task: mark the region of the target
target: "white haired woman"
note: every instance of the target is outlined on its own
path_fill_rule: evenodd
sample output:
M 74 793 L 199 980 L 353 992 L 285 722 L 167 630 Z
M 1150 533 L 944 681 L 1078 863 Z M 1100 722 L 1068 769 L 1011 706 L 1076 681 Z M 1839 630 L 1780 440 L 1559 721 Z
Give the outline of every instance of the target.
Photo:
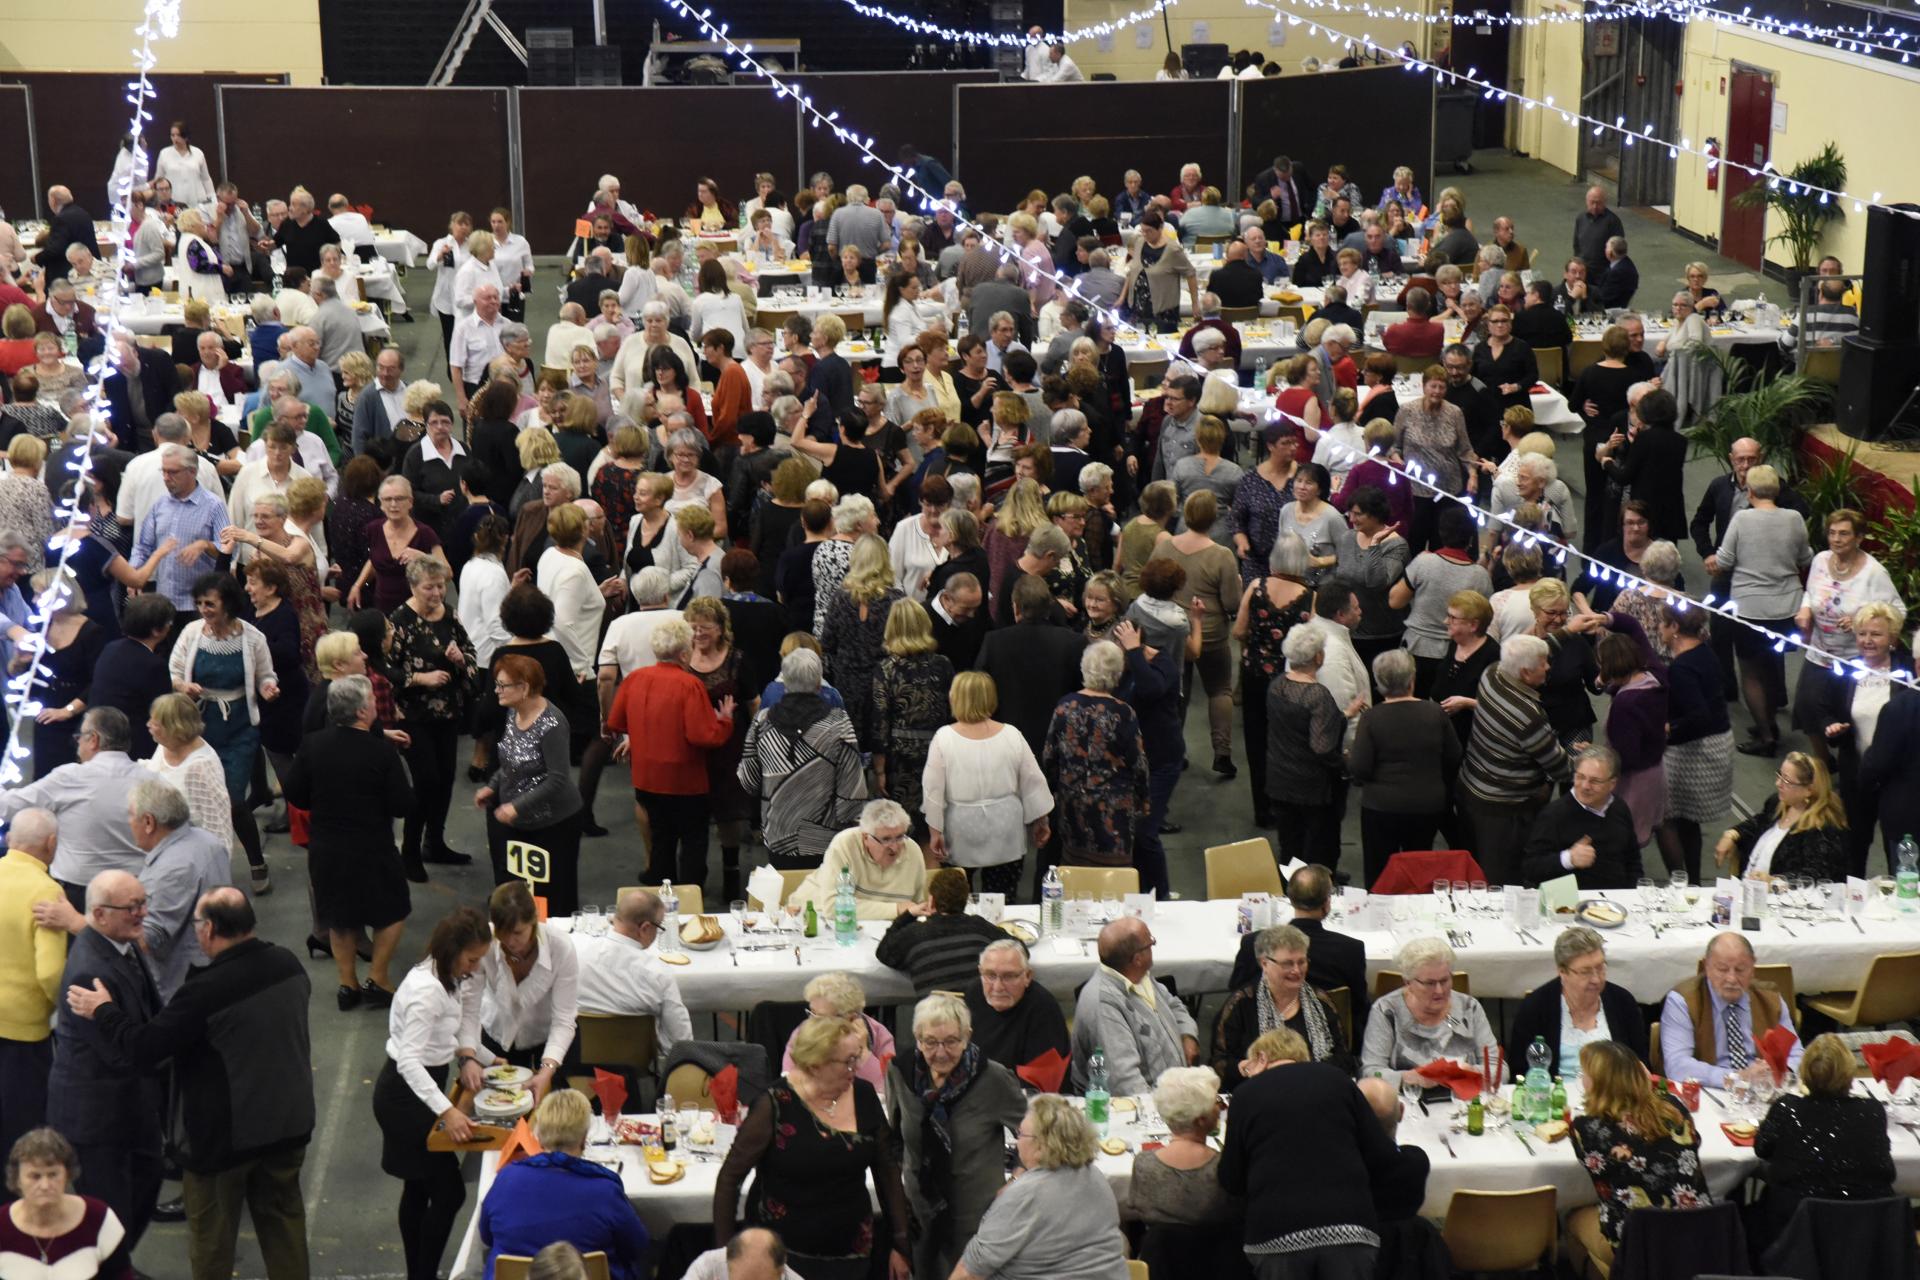
M 1265 699 L 1267 710 L 1266 790 L 1278 821 L 1278 835 L 1283 861 L 1297 859 L 1331 865 L 1337 862 L 1341 814 L 1334 786 L 1341 763 L 1347 717 L 1358 714 L 1364 704 L 1358 697 L 1344 713 L 1316 676 L 1325 659 L 1325 634 L 1305 623 L 1291 628 L 1281 646 L 1288 670 L 1263 691 L 1248 691 Z
M 739 784 L 761 807 L 761 832 L 770 863 L 782 869 L 810 869 L 820 862 L 833 835 L 858 820 L 859 807 L 867 794 L 864 764 L 852 723 L 843 709 L 829 704 L 821 694 L 823 662 L 819 653 L 798 646 L 781 659 L 779 681 L 784 691 L 778 701 L 759 710 L 749 728 L 738 767 Z
M 849 872 L 853 883 L 857 915 L 862 919 L 889 921 L 905 910 L 928 915 L 927 878 L 930 865 L 920 845 L 910 836 L 910 819 L 904 808 L 889 799 L 867 801 L 861 810 L 858 825 L 840 833 L 827 846 L 820 863 L 790 895 L 789 906 L 800 910 L 810 901 L 823 916 L 831 911 L 841 871 Z
M 1006 1067 L 987 1058 L 971 1038 L 972 1018 L 965 1002 L 951 993 L 936 992 L 916 1004 L 912 1026 L 914 1045 L 911 1055 L 895 1058 L 888 1070 L 887 1115 L 903 1147 L 903 1179 L 919 1230 L 914 1252 L 915 1275 L 938 1278 L 950 1275 L 961 1251 L 1005 1185 L 1004 1131 L 1018 1128 L 1026 1110 L 1020 1080 Z
M 1775 716 L 1786 700 L 1784 655 L 1775 652 L 1771 635 L 1791 633 L 1803 592 L 1801 575 L 1812 559 L 1803 517 L 1777 503 L 1783 482 L 1774 468 L 1763 463 L 1749 469 L 1747 476 L 1748 507 L 1735 513 L 1716 552 L 1706 562 L 1710 574 L 1731 576 L 1730 597 L 1741 619 L 1755 625 L 1735 627 L 1734 649 L 1739 661 L 1743 695 L 1754 724 L 1749 737 L 1735 747 L 1744 754 L 1772 757 L 1779 749 L 1779 731 Z
M 1219 1153 L 1209 1142 L 1222 1116 L 1222 1078 L 1212 1067 L 1173 1067 L 1161 1072 L 1152 1094 L 1155 1109 L 1169 1132 L 1168 1142 L 1154 1151 L 1142 1150 L 1135 1155 L 1121 1215 L 1148 1224 L 1150 1238 L 1154 1227 L 1216 1227 L 1239 1220 L 1240 1203 L 1219 1185 Z M 1238 1252 L 1238 1240 L 1227 1241 Z M 1143 1256 L 1150 1246 L 1142 1242 Z
M 1053 710 L 1041 756 L 1042 773 L 1060 803 L 1057 814 L 1061 835 L 1059 855 L 1062 865 L 1130 866 L 1138 831 L 1148 811 L 1148 768 L 1140 725 L 1132 707 L 1114 694 L 1125 667 L 1124 653 L 1114 641 L 1101 640 L 1087 646 L 1080 659 L 1083 688 L 1062 698 Z
M 1430 937 L 1413 939 L 1400 948 L 1396 963 L 1405 983 L 1398 993 L 1372 1005 L 1360 1055 L 1363 1075 L 1402 1079 L 1411 1083 L 1434 1084 L 1419 1074 L 1420 1070 L 1443 1058 L 1464 1066 L 1478 1066 L 1485 1050 L 1499 1042 L 1482 1006 L 1474 998 L 1453 990 L 1455 953 L 1442 939 Z
M 1302 1036 L 1314 1061 L 1329 1061 L 1351 1074 L 1358 1066 L 1337 1011 L 1326 997 L 1307 984 L 1309 935 L 1288 924 L 1262 930 L 1254 939 L 1253 953 L 1259 970 L 1255 982 L 1228 995 L 1215 1024 L 1211 1063 L 1225 1089 L 1236 1089 L 1243 1079 L 1240 1065 L 1259 1036 L 1282 1027 Z
M 1094 1165 L 1099 1139 L 1081 1111 L 1059 1095 L 1043 1094 L 1032 1098 L 1015 1134 L 1023 1173 L 993 1202 L 949 1280 L 1116 1280 L 1126 1275 L 1125 1240 L 1119 1228 L 1118 1205 L 1106 1175 Z
M 812 559 L 812 573 L 816 606 L 814 629 L 816 636 L 824 636 L 827 604 L 849 573 L 854 545 L 865 534 L 878 534 L 879 519 L 871 499 L 859 494 L 851 494 L 836 502 L 832 509 L 832 536 L 817 547 Z

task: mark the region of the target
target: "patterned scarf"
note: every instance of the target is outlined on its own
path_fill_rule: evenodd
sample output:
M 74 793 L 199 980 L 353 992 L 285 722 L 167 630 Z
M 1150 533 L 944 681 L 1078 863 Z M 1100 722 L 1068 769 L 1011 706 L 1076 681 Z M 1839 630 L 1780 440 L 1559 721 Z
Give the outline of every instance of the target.
M 952 1149 L 951 1110 L 970 1088 L 980 1067 L 982 1050 L 970 1041 L 943 1086 L 934 1084 L 924 1055 L 916 1049 L 914 1053 L 913 1087 L 926 1106 L 922 1125 L 920 1163 L 920 1186 L 932 1212 L 938 1214 L 947 1207 L 946 1191 L 949 1187 Z
M 1311 988 L 1302 985 L 1299 1009 L 1313 1061 L 1328 1060 L 1336 1050 L 1320 998 Z M 1258 1030 L 1261 1034 L 1284 1026 L 1270 989 L 1265 981 L 1255 981 Z

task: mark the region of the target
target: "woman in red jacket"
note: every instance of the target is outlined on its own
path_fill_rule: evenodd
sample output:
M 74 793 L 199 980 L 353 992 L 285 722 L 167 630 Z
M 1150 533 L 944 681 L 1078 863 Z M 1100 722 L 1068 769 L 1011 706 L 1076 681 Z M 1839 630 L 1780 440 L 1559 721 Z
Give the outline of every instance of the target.
M 677 618 L 659 624 L 650 631 L 655 664 L 635 669 L 616 690 L 606 723 L 610 731 L 628 736 L 638 823 L 650 832 L 648 865 L 640 883 L 651 886 L 668 879 L 703 887 L 707 866 L 708 787 L 707 752 L 726 743 L 733 729 L 735 699 L 726 696 L 717 708 L 709 701 L 706 685 L 686 665 L 693 638 L 687 622 Z

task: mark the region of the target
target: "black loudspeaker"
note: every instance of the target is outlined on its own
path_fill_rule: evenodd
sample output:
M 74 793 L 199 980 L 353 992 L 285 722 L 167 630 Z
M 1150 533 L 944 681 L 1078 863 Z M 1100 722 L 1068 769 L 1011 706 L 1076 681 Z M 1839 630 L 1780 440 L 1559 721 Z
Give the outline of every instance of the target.
M 526 45 L 528 53 L 528 82 L 530 86 L 565 86 L 574 84 L 574 60 L 573 33 L 571 28 L 551 28 L 529 27 L 526 34 Z
M 580 46 L 573 50 L 575 86 L 604 87 L 618 87 L 622 85 L 622 60 L 620 46 Z
M 1920 382 L 1920 341 L 1882 342 L 1850 334 L 1843 339 L 1840 380 L 1836 400 L 1835 423 L 1849 437 L 1872 442 L 1911 434 L 1915 428 L 1911 422 L 1897 429 L 1894 422 Z M 1868 287 L 1868 292 L 1879 292 L 1878 277 Z
M 1861 289 L 1861 336 L 1887 343 L 1909 343 L 1920 339 L 1920 215 L 1920 205 L 1901 204 L 1886 208 L 1876 206 L 1869 208 L 1866 256 L 1862 270 L 1865 276 Z
M 1180 53 L 1183 68 L 1188 79 L 1216 79 L 1219 71 L 1230 63 L 1229 45 L 1222 43 L 1189 43 L 1181 46 Z

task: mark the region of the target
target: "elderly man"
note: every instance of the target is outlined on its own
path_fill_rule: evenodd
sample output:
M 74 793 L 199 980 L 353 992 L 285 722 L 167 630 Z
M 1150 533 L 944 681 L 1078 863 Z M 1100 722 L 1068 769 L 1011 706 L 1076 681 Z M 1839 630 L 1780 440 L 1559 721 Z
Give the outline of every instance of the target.
M 1362 242 L 1359 247 L 1362 255 L 1361 269 L 1377 279 L 1383 275 L 1400 275 L 1403 269 L 1401 256 L 1397 247 L 1387 235 L 1386 229 L 1377 221 L 1371 221 L 1362 229 Z
M 1031 337 L 1034 331 L 1033 314 L 1030 297 L 1021 284 L 1022 272 L 1017 262 L 1002 262 L 996 268 L 992 278 L 975 285 L 966 300 L 967 318 L 971 331 L 989 340 L 989 370 L 998 370 L 992 335 L 994 318 L 1003 314 L 1011 319 L 1014 331 L 1008 338 L 1008 346 L 1015 340 Z
M 374 245 L 374 235 L 368 219 L 351 205 L 343 193 L 331 194 L 327 203 L 328 221 L 338 235 L 338 243 L 349 253 L 362 246 L 370 248 Z
M 203 460 L 187 445 L 169 442 L 158 449 L 164 494 L 157 497 L 136 530 L 133 563 L 144 564 L 160 545 L 172 540 L 174 553 L 163 560 L 148 587 L 169 598 L 181 614 L 195 615 L 191 587 L 200 576 L 217 568 L 219 534 L 228 524 L 228 513 L 217 483 L 203 488 L 198 477 Z
M 685 1280 L 802 1280 L 787 1264 L 787 1251 L 779 1236 L 766 1228 L 749 1228 L 739 1232 L 722 1248 L 711 1249 L 697 1256 L 686 1270 Z
M 822 861 L 790 894 L 788 904 L 803 907 L 810 901 L 822 915 L 830 918 L 841 870 L 851 873 L 859 918 L 889 922 L 904 911 L 928 915 L 926 862 L 920 845 L 910 837 L 911 820 L 905 810 L 894 801 L 881 799 L 869 801 L 861 810 L 859 824 L 838 834 L 827 846 Z
M 1289 275 L 1284 256 L 1270 251 L 1267 236 L 1262 228 L 1256 226 L 1247 228 L 1241 238 L 1247 249 L 1247 262 L 1259 272 L 1264 284 L 1271 285 L 1286 279 Z
M 116 436 L 138 452 L 151 447 L 152 423 L 169 410 L 178 388 L 178 373 L 169 352 L 137 346 L 129 334 L 117 333 L 111 350 L 112 364 L 101 384 Z M 84 362 L 90 358 L 83 349 L 79 358 Z
M 582 1013 L 655 1017 L 659 1058 L 664 1061 L 675 1042 L 693 1038 L 691 1020 L 670 970 L 659 963 L 654 947 L 664 921 L 665 907 L 657 894 L 647 889 L 627 889 L 621 892 L 609 933 L 603 936 L 575 936 L 574 944 L 580 970 L 578 1005 Z
M 42 247 L 33 261 L 50 273 L 56 273 L 66 258 L 67 247 L 76 242 L 91 247 L 95 241 L 95 230 L 92 216 L 75 202 L 71 191 L 63 185 L 54 185 L 47 191 L 47 204 L 50 216 Z
M 564 298 L 566 304 L 578 306 L 584 315 L 599 315 L 599 298 L 604 292 L 612 291 L 619 295 L 623 281 L 616 275 L 612 250 L 602 245 L 589 254 L 584 264 L 583 274 L 566 286 Z M 644 278 L 651 274 L 644 266 L 629 269 L 638 287 L 651 283 Z
M 1170 377 L 1164 382 L 1161 400 L 1164 413 L 1160 425 L 1150 467 L 1150 479 L 1155 481 L 1168 478 L 1180 460 L 1198 454 L 1196 433 L 1200 418 L 1199 403 L 1201 392 L 1201 380 L 1188 372 Z
M 305 401 L 285 395 L 274 403 L 271 424 L 266 431 L 259 432 L 244 456 L 248 463 L 265 460 L 268 442 L 275 426 L 293 433 L 294 457 L 306 473 L 321 479 L 325 483 L 330 497 L 337 492 L 339 477 L 323 438 L 308 428 L 314 420 L 314 411 Z
M 959 572 L 948 577 L 941 589 L 928 603 L 936 649 L 952 663 L 955 671 L 973 670 L 991 625 L 986 612 L 982 584 L 973 573 Z
M 209 963 L 193 970 L 165 1006 L 144 1019 L 123 1007 L 105 982 L 69 986 L 65 999 L 74 1015 L 92 1021 L 100 1038 L 125 1061 L 172 1064 L 174 1096 L 168 1136 L 182 1166 L 190 1267 L 194 1276 L 231 1276 L 243 1204 L 248 1208 L 268 1276 L 298 1277 L 308 1273 L 308 1253 L 300 1176 L 315 1117 L 308 1020 L 310 983 L 298 956 L 256 936 L 254 907 L 239 889 L 228 887 L 208 891 L 193 903 L 190 926 Z
M 1124 277 L 1111 269 L 1111 254 L 1103 247 L 1090 250 L 1086 256 L 1087 270 L 1081 273 L 1078 282 L 1079 295 L 1091 304 L 1104 309 L 1111 309 L 1118 304 L 1124 285 Z
M 340 234 L 329 221 L 316 216 L 314 198 L 308 191 L 297 187 L 288 197 L 288 216 L 273 232 L 273 244 L 285 252 L 285 266 L 301 268 L 312 274 L 320 264 L 320 251 L 323 244 L 340 244 Z
M 1572 239 L 1572 253 L 1586 265 L 1586 279 L 1597 280 L 1608 267 L 1607 245 L 1610 240 L 1624 237 L 1625 229 L 1619 215 L 1608 207 L 1605 188 L 1595 184 L 1586 191 L 1584 212 L 1576 216 Z
M 405 355 L 398 346 L 386 345 L 376 355 L 374 383 L 361 394 L 354 406 L 351 450 L 354 455 L 362 455 L 375 440 L 392 440 L 394 426 L 405 418 Z
M 957 868 L 943 868 L 932 873 L 928 886 L 929 913 L 902 912 L 879 942 L 876 955 L 881 963 L 909 974 L 917 997 L 960 988 L 976 971 L 978 960 L 986 945 L 1007 936 L 998 925 L 968 911 L 970 885 L 965 872 Z
M 1357 344 L 1355 330 L 1347 324 L 1335 324 L 1329 326 L 1322 335 L 1322 341 L 1311 351 L 1316 367 L 1316 393 L 1321 403 L 1323 418 L 1328 412 L 1334 392 L 1341 387 L 1354 389 L 1358 379 L 1348 355 Z
M 475 289 L 473 310 L 461 316 L 454 325 L 448 357 L 450 375 L 454 384 L 456 405 L 463 417 L 468 415 L 469 400 L 484 382 L 489 364 L 503 354 L 502 330 L 509 322 L 501 314 L 501 290 L 493 282 L 484 282 Z
M 1619 753 L 1605 746 L 1589 745 L 1575 754 L 1571 793 L 1555 797 L 1536 817 L 1524 849 L 1523 871 L 1527 884 L 1533 885 L 1571 873 L 1583 891 L 1632 888 L 1642 876 L 1642 858 L 1632 816 L 1624 800 L 1615 795 L 1620 770 Z
M 1534 820 L 1545 805 L 1549 789 L 1566 782 L 1570 771 L 1567 754 L 1556 738 L 1537 693 L 1547 678 L 1549 658 L 1547 642 L 1534 635 L 1511 635 L 1501 643 L 1500 660 L 1482 675 L 1472 734 L 1457 778 L 1462 806 L 1473 825 L 1480 861 L 1491 880 L 1516 884 L 1521 873 L 1521 855 Z
M 199 334 L 195 342 L 196 360 L 191 388 L 206 396 L 213 405 L 223 408 L 242 404 L 247 394 L 245 376 L 240 367 L 229 359 L 222 335 L 209 329 Z
M 143 851 L 134 840 L 126 807 L 134 784 L 155 776 L 129 757 L 130 727 L 126 715 L 112 707 L 94 707 L 85 713 L 76 743 L 78 762 L 60 766 L 30 784 L 0 792 L 0 820 L 11 820 L 32 807 L 52 813 L 61 825 L 61 842 L 49 868 L 74 908 L 84 904 L 87 883 L 104 870 L 136 871 L 143 862 Z
M 1175 995 L 1151 976 L 1155 940 L 1146 921 L 1128 916 L 1105 925 L 1097 938 L 1100 966 L 1081 990 L 1074 1023 L 1071 1076 L 1074 1092 L 1084 1092 L 1089 1084 L 1089 1061 L 1096 1048 L 1104 1054 L 1110 1091 L 1114 1096 L 1149 1092 L 1165 1069 L 1194 1064 L 1199 1052 L 1195 1021 Z
M 77 1191 L 104 1200 L 126 1228 L 122 1249 L 131 1255 L 152 1219 L 163 1170 L 161 1135 L 162 1089 L 149 1064 L 122 1054 L 92 1022 L 77 1015 L 61 1000 L 55 1009 L 53 1069 L 49 1078 L 47 1121 L 72 1143 L 82 1163 Z M 140 952 L 148 895 L 140 881 L 127 871 L 105 870 L 87 885 L 85 925 L 71 943 L 60 989 L 105 987 L 130 1024 L 142 1024 L 159 1012 L 162 1001 Z
M 568 302 L 561 307 L 556 321 L 549 329 L 544 347 L 543 362 L 546 366 L 563 369 L 570 367 L 573 348 L 579 346 L 594 346 L 593 331 L 587 326 L 588 312 L 577 302 Z
M 853 247 L 861 254 L 861 279 L 870 282 L 874 281 L 876 258 L 891 247 L 891 238 L 886 220 L 881 213 L 870 205 L 867 188 L 856 183 L 846 189 L 846 204 L 834 211 L 828 223 L 828 247 L 836 259 L 844 247 Z
M 89 245 L 76 243 L 69 246 L 66 253 L 68 268 L 65 278 L 79 285 L 95 284 L 106 276 L 112 273 L 112 265 L 99 260 Z
M 261 226 L 242 197 L 235 182 L 223 181 L 216 186 L 214 200 L 205 209 L 206 221 L 219 254 L 223 279 L 230 296 L 248 293 L 252 287 L 251 271 L 256 242 L 263 234 Z
M 98 326 L 95 308 L 81 300 L 71 280 L 57 278 L 47 286 L 45 304 L 35 309 L 35 331 L 55 333 L 69 354 L 77 354 L 83 361 L 98 353 L 103 342 Z
M 318 329 L 310 324 L 301 324 L 292 329 L 288 336 L 287 350 L 281 369 L 297 378 L 299 397 L 324 412 L 336 402 L 337 390 L 333 376 L 324 359 L 322 340 Z M 354 330 L 357 342 L 358 327 L 355 321 Z
M 1362 606 L 1352 581 L 1332 575 L 1322 580 L 1315 594 L 1314 611 L 1306 624 L 1324 637 L 1324 656 L 1315 678 L 1348 715 L 1345 730 L 1345 741 L 1350 748 L 1357 726 L 1358 712 L 1373 706 L 1371 678 L 1365 661 L 1359 656 L 1350 631 L 1362 621 Z M 1336 811 L 1344 811 L 1345 782 L 1336 782 Z
M 1493 243 L 1503 250 L 1505 255 L 1504 270 L 1515 272 L 1527 271 L 1531 265 L 1531 254 L 1527 247 L 1516 239 L 1516 226 L 1509 216 L 1496 217 L 1493 223 Z
M 1374 1205 L 1382 1223 L 1406 1220 L 1417 1215 L 1424 1199 L 1431 1162 L 1422 1146 L 1397 1144 L 1397 1129 L 1405 1108 L 1394 1082 L 1378 1077 L 1369 1077 L 1358 1082 L 1357 1086 L 1390 1142 L 1394 1142 L 1399 1160 L 1372 1180 Z
M 1244 239 L 1229 243 L 1225 249 L 1225 262 L 1213 271 L 1208 280 L 1208 290 L 1218 298 L 1218 305 L 1230 308 L 1258 307 L 1263 299 L 1267 278 L 1261 267 L 1252 261 L 1250 248 Z M 1269 256 L 1268 262 L 1277 260 Z
M 137 454 L 122 471 L 120 486 L 115 503 L 115 514 L 124 526 L 138 529 L 158 499 L 166 493 L 161 471 L 162 449 Z M 153 436 L 157 447 L 172 444 L 191 448 L 191 427 L 183 415 L 169 412 L 161 415 L 154 421 Z M 198 484 L 209 492 L 217 494 L 223 490 L 215 463 L 197 457 L 196 473 Z
M 1624 309 L 1630 307 L 1639 282 L 1638 271 L 1629 254 L 1627 240 L 1622 234 L 1609 238 L 1605 245 L 1606 265 L 1598 280 L 1596 290 L 1600 304 L 1608 310 Z
M 1036 984 L 1027 948 L 1015 938 L 1002 937 L 989 942 L 977 957 L 977 977 L 961 990 L 973 1021 L 973 1040 L 985 1056 L 1022 1075 L 1031 1084 L 1041 1087 L 1041 1080 L 1032 1074 L 1038 1061 L 1053 1055 L 1064 1062 L 1071 1054 L 1071 1038 L 1059 1001 L 1044 987 Z
M 326 368 L 337 372 L 341 358 L 352 352 L 365 350 L 365 346 L 358 317 L 346 300 L 340 296 L 338 282 L 323 274 L 316 274 L 311 281 L 311 293 L 318 307 L 310 324 L 318 339 L 318 359 Z
M 67 954 L 67 935 L 61 930 L 40 925 L 33 918 L 33 904 L 62 899 L 62 889 L 49 875 L 59 834 L 57 818 L 45 808 L 26 808 L 14 814 L 7 831 L 7 854 L 0 858 L 0 1142 L 9 1148 L 23 1134 L 45 1123 L 48 1077 L 53 1058 L 50 1028 Z
M 1075 83 L 1085 81 L 1085 76 L 1074 60 L 1068 55 L 1064 44 L 1055 43 L 1046 46 L 1045 61 L 1038 67 L 1038 74 L 1032 77 L 1042 83 Z
M 318 436 L 329 459 L 337 463 L 341 456 L 340 442 L 326 410 L 302 396 L 297 373 L 276 363 L 270 365 L 262 371 L 263 386 L 260 403 L 247 419 L 250 436 L 255 444 L 275 418 L 282 401 L 297 401 L 307 407 L 303 429 Z
M 1675 1079 L 1697 1078 L 1710 1087 L 1723 1087 L 1734 1074 L 1757 1080 L 1769 1070 L 1758 1046 L 1771 1030 L 1782 1027 L 1794 1038 L 1788 1054 L 1788 1067 L 1797 1067 L 1803 1050 L 1782 995 L 1755 978 L 1755 958 L 1751 942 L 1739 932 L 1722 932 L 1708 943 L 1702 973 L 1677 985 L 1665 998 L 1661 1011 L 1659 1031 L 1666 1074 Z

